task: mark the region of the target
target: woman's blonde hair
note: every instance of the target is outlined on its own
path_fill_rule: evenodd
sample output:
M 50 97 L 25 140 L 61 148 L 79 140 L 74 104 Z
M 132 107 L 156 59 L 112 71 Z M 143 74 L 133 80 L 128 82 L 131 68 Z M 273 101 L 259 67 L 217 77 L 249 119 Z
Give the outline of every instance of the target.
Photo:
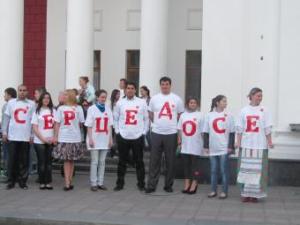
M 66 105 L 70 105 L 72 106 L 77 105 L 77 103 L 76 92 L 72 89 L 67 89 L 65 92 L 67 97 L 65 103 Z

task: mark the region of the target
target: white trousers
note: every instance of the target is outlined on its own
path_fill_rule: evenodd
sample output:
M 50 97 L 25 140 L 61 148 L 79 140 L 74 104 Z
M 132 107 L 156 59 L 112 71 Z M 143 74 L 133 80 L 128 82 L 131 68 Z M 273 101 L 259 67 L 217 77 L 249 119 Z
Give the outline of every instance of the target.
M 105 161 L 108 150 L 90 150 L 91 155 L 90 174 L 90 178 L 91 186 L 103 185 L 104 179 L 105 165 Z

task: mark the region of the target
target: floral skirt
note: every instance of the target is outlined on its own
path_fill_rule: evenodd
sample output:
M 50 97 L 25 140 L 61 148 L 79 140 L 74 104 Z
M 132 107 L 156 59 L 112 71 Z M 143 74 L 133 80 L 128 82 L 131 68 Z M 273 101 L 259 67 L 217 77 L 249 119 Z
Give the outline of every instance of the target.
M 85 150 L 86 152 L 86 147 L 85 143 L 58 143 L 58 145 L 54 147 L 53 152 L 53 157 L 57 159 L 64 160 L 68 160 L 72 161 L 81 159 L 84 155 Z

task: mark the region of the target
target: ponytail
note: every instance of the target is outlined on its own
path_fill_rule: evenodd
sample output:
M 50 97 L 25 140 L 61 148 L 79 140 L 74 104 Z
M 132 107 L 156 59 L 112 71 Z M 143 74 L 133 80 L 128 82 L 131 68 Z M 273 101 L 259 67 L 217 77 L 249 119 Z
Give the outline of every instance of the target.
M 219 103 L 223 98 L 227 98 L 223 95 L 217 95 L 216 97 L 212 99 L 211 107 L 210 112 L 211 112 L 217 107 L 217 103 Z

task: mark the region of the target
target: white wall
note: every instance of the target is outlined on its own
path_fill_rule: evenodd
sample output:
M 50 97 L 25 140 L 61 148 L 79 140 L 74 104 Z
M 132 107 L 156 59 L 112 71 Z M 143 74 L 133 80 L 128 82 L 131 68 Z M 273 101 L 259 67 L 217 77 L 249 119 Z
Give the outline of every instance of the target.
M 67 5 L 65 0 L 52 0 L 47 2 L 47 22 L 46 55 L 46 87 L 52 95 L 53 100 L 57 103 L 57 99 L 59 92 L 65 90 L 65 60 L 66 38 L 66 9 Z
M 288 126 L 292 121 L 299 122 L 299 105 L 293 105 L 298 100 L 295 95 L 296 89 L 300 82 L 299 75 L 300 70 L 297 61 L 296 52 L 300 51 L 299 38 L 300 5 L 299 1 L 262 0 L 230 0 L 226 1 L 218 0 L 204 0 L 203 31 L 203 65 L 202 69 L 203 77 L 202 89 L 203 103 L 207 108 L 210 103 L 208 99 L 218 93 L 223 93 L 229 97 L 229 110 L 235 114 L 248 101 L 246 96 L 251 87 L 258 86 L 264 90 L 264 99 L 263 104 L 271 110 L 274 118 L 274 137 L 275 149 L 270 152 L 270 157 L 279 158 L 300 159 L 300 154 L 298 150 L 300 146 L 299 135 L 289 131 Z M 259 59 L 263 55 L 263 60 Z
M 183 98 L 185 97 L 185 84 L 186 70 L 185 72 L 186 64 L 186 50 L 201 50 L 202 38 L 202 31 L 198 28 L 200 24 L 202 28 L 201 20 L 197 21 L 193 21 L 198 17 L 199 10 L 202 10 L 202 0 L 169 0 L 169 21 L 168 44 L 168 75 L 172 78 L 173 82 L 173 91 L 178 94 Z M 193 28 L 193 25 L 197 25 L 198 26 Z M 192 18 L 189 21 L 188 17 Z

